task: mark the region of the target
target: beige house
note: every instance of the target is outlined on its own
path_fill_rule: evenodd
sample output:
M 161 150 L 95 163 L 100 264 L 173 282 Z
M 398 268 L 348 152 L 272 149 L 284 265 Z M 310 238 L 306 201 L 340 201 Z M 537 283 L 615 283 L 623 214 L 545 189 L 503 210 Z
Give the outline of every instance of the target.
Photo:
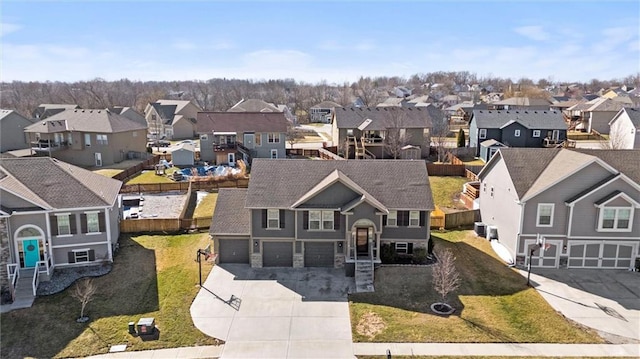
M 148 104 L 144 112 L 145 118 L 148 125 L 148 132 L 158 138 L 175 139 L 191 139 L 195 137 L 197 133 L 197 113 L 202 110 L 191 101 L 181 100 L 160 100 Z
M 72 164 L 83 167 L 99 167 L 116 163 L 129 159 L 146 157 L 146 124 L 140 123 L 106 109 L 70 109 L 59 113 L 26 127 L 24 131 L 33 154 L 37 155 L 53 157 Z

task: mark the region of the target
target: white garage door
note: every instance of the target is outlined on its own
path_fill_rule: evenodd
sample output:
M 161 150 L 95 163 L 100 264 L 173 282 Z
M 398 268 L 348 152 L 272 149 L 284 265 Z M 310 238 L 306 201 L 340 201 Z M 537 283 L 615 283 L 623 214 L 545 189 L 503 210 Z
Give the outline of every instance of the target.
M 531 249 L 534 249 L 533 256 L 531 256 L 531 262 L 533 267 L 544 267 L 557 268 L 559 261 L 559 252 L 563 241 L 550 240 L 546 240 L 545 243 L 544 250 L 537 245 L 534 241 L 526 241 L 527 248 L 526 257 L 526 264 L 528 265 L 529 260 L 529 256 Z
M 637 244 L 621 242 L 616 243 L 602 242 L 579 242 L 573 243 L 569 242 L 569 251 L 568 268 L 598 268 L 621 269 L 627 269 L 631 267 Z

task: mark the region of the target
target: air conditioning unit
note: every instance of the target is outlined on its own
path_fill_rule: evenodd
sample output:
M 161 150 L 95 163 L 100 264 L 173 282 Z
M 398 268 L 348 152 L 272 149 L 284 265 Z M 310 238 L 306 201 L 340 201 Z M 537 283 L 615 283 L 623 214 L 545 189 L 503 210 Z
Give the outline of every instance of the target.
M 491 240 L 494 239 L 498 239 L 498 228 L 495 226 L 487 226 L 487 239 Z
M 480 222 L 474 222 L 474 230 L 477 236 L 481 237 L 485 237 L 486 235 L 486 226 L 484 223 Z

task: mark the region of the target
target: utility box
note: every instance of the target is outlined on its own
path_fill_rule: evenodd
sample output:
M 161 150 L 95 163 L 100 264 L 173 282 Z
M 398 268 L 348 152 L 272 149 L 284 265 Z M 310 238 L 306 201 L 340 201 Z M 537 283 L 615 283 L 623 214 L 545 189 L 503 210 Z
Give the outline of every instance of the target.
M 137 331 L 138 335 L 153 334 L 155 331 L 155 320 L 152 316 L 147 318 L 142 318 L 138 321 L 137 326 Z

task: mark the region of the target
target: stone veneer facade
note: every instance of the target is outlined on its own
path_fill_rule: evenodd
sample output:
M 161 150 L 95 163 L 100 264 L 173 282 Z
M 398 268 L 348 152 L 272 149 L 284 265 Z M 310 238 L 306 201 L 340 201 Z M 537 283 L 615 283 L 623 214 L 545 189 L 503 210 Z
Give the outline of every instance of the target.
M 9 233 L 8 218 L 4 217 L 0 217 L 0 287 L 8 287 L 9 283 L 7 269 L 7 264 L 9 263 L 10 257 Z

